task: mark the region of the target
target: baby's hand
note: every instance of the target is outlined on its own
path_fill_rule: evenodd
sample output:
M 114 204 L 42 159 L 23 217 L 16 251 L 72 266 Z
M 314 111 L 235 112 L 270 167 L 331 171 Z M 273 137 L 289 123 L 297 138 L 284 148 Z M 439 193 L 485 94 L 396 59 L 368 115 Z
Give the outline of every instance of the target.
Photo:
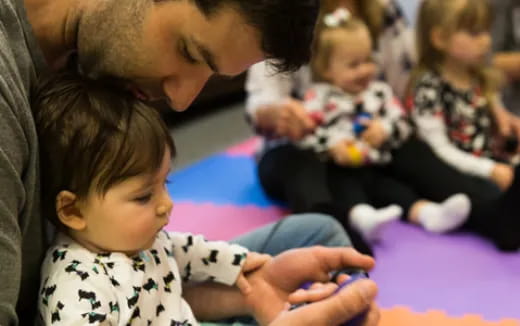
M 357 167 L 363 165 L 364 161 L 364 156 L 363 149 L 359 148 L 355 142 L 349 141 L 340 141 L 329 150 L 329 154 L 335 163 L 340 166 Z
M 236 283 L 236 285 L 245 296 L 251 291 L 250 285 L 245 276 L 245 275 L 258 269 L 264 265 L 267 262 L 273 258 L 267 254 L 262 254 L 254 252 L 248 252 L 246 260 L 238 277 Z
M 366 126 L 366 129 L 361 135 L 362 140 L 369 144 L 372 147 L 377 149 L 381 147 L 388 138 L 389 136 L 380 120 L 376 119 L 372 120 L 367 120 L 362 123 Z

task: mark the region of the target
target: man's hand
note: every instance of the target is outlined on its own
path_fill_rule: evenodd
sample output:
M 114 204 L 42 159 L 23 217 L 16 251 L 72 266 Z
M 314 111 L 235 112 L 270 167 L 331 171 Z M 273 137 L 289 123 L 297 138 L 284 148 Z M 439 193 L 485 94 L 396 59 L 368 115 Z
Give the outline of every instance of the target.
M 294 325 L 306 325 L 305 317 L 307 309 L 298 309 L 293 312 L 286 312 L 289 295 L 298 290 L 303 283 L 308 281 L 321 282 L 330 282 L 329 272 L 349 268 L 357 268 L 369 271 L 375 263 L 372 258 L 361 254 L 350 248 L 334 248 L 314 247 L 289 250 L 273 258 L 256 271 L 248 275 L 247 278 L 251 286 L 251 291 L 245 297 L 246 303 L 255 317 L 261 325 L 267 325 L 272 321 L 283 320 L 277 325 L 282 325 L 284 318 L 302 318 Z M 367 309 L 371 304 L 377 288 L 373 282 L 364 280 L 353 288 L 347 287 L 341 291 L 342 295 L 335 299 L 331 298 L 320 302 L 327 302 L 324 306 L 313 307 L 310 311 L 317 309 L 329 314 L 321 318 L 342 318 L 342 314 L 348 312 L 347 308 L 358 311 L 360 306 Z M 365 282 L 369 288 L 364 296 L 359 291 Z M 323 293 L 331 293 L 330 288 Z M 312 300 L 312 294 L 306 298 Z M 353 300 L 348 302 L 343 300 Z
M 257 113 L 257 123 L 263 128 L 274 131 L 277 136 L 282 137 L 286 137 L 293 141 L 298 141 L 308 134 L 313 132 L 317 125 L 317 123 L 311 118 L 301 102 L 293 99 L 288 99 L 281 103 L 260 109 Z
M 377 293 L 377 288 L 374 282 L 367 280 L 360 280 L 344 288 L 336 294 L 321 301 L 311 303 L 291 311 L 285 310 L 280 313 L 268 326 L 303 325 L 331 325 L 336 326 L 348 321 L 365 312 L 368 311 L 362 325 L 365 326 L 377 326 L 380 318 L 379 307 L 373 302 Z
M 377 149 L 381 147 L 388 138 L 389 136 L 383 126 L 380 120 L 376 119 L 371 120 L 365 120 L 361 123 L 366 126 L 366 130 L 361 133 L 361 139 L 371 146 L 373 148 Z

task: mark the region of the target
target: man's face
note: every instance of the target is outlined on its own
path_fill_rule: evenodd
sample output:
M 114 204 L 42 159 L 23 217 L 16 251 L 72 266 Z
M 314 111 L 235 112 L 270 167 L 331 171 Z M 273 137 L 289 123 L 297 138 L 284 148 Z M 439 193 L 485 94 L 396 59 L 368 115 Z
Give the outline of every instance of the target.
M 139 97 L 148 100 L 166 99 L 172 108 L 183 111 L 190 105 L 210 77 L 214 74 L 233 76 L 240 74 L 253 64 L 265 58 L 260 46 L 260 36 L 256 29 L 246 24 L 241 14 L 231 8 L 225 7 L 217 11 L 214 15 L 207 17 L 189 0 L 164 1 L 156 2 L 149 0 L 112 0 L 97 3 L 97 7 L 88 7 L 80 22 L 78 37 L 78 58 L 84 72 L 93 77 L 114 77 L 119 79 Z

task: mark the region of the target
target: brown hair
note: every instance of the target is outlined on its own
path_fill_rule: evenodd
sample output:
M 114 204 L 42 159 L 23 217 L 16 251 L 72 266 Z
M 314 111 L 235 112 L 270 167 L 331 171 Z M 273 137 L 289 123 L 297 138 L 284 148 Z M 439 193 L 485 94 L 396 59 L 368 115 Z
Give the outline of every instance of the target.
M 356 18 L 360 18 L 367 26 L 370 32 L 370 35 L 375 43 L 383 30 L 384 17 L 385 13 L 385 8 L 380 0 L 355 0 L 355 4 L 359 11 L 360 16 Z M 321 7 L 319 21 L 323 21 L 323 16 L 328 13 L 332 12 L 338 8 L 339 2 L 338 0 L 321 0 Z
M 491 4 L 486 0 L 424 0 L 421 5 L 419 12 L 416 33 L 416 43 L 418 58 L 418 63 L 412 74 L 409 90 L 411 92 L 415 84 L 426 71 L 439 71 L 441 65 L 444 59 L 444 53 L 436 48 L 432 42 L 432 31 L 436 28 L 440 28 L 442 33 L 449 34 L 462 30 L 467 31 L 483 30 L 490 31 L 493 21 L 493 12 Z M 486 64 L 476 68 L 473 72 L 481 85 L 485 95 L 490 100 L 497 91 L 500 81 L 495 70 L 494 70 Z M 465 2 L 462 6 L 461 1 Z
M 330 60 L 335 48 L 339 44 L 344 44 L 350 34 L 361 29 L 366 29 L 368 33 L 367 27 L 361 19 L 350 17 L 345 21 L 340 23 L 338 26 L 332 27 L 325 25 L 324 20 L 325 14 L 320 22 L 317 30 L 314 44 L 313 55 L 311 62 L 311 67 L 315 81 L 328 81 L 323 77 L 324 73 L 328 68 L 330 64 Z
M 175 155 L 175 146 L 168 129 L 157 112 L 137 100 L 130 94 L 108 82 L 89 80 L 71 73 L 60 73 L 41 82 L 34 95 L 32 104 L 39 140 L 42 177 L 42 198 L 44 212 L 55 225 L 60 225 L 56 212 L 56 197 L 60 191 L 66 190 L 74 192 L 81 200 L 92 192 L 102 196 L 113 186 L 130 177 L 145 173 L 155 173 L 161 165 L 165 151 L 169 149 L 172 159 Z

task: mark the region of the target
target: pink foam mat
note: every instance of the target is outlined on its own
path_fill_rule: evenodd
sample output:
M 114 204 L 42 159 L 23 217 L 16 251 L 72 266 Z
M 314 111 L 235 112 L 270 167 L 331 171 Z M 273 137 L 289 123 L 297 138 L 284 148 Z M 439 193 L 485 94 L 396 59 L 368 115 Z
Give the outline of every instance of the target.
M 203 235 L 210 240 L 229 240 L 237 236 L 255 229 L 266 224 L 273 222 L 285 215 L 285 210 L 276 207 L 262 208 L 254 206 L 243 206 L 239 207 L 230 205 L 217 205 L 209 203 L 201 204 L 195 204 L 187 202 L 182 202 L 175 205 L 170 222 L 165 229 L 172 231 L 189 232 Z
M 261 141 L 262 140 L 258 137 L 253 137 L 249 139 L 236 145 L 229 148 L 225 153 L 231 156 L 252 156 L 256 152 L 260 145 Z

